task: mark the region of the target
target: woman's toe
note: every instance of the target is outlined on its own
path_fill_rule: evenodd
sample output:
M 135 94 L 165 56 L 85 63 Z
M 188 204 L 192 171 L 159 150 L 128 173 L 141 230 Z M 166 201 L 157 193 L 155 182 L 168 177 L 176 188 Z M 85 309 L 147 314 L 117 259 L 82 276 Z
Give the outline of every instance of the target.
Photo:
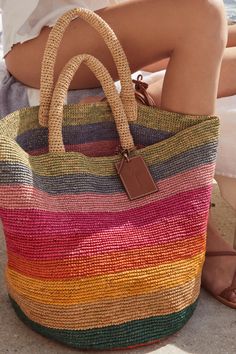
M 236 304 L 236 287 L 235 289 L 229 288 L 227 289 L 226 289 L 222 292 L 220 296 L 227 300 L 228 301 Z
M 232 290 L 230 294 L 229 301 L 230 301 L 236 304 L 236 289 L 235 289 L 233 290 Z

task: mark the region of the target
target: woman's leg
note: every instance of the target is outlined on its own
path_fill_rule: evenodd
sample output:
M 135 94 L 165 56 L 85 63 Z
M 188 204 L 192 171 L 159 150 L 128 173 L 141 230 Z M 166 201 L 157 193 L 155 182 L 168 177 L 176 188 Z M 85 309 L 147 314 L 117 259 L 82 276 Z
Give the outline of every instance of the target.
M 227 96 L 236 95 L 236 44 L 235 42 L 235 47 L 227 48 L 226 48 L 223 59 L 221 69 L 219 84 L 218 93 L 218 98 Z
M 155 72 L 166 69 L 168 65 L 169 61 L 169 58 L 166 58 L 147 66 L 143 68 L 144 71 Z M 230 47 L 236 47 L 236 24 L 228 26 L 228 35 L 227 48 Z
M 228 28 L 228 38 L 227 47 L 235 47 L 236 45 L 236 24 L 232 25 L 231 24 Z
M 204 287 L 214 294 L 219 295 L 223 292 L 222 291 L 231 286 L 236 286 L 236 279 L 234 276 L 236 273 L 236 263 L 235 256 L 220 256 L 218 257 L 207 257 L 204 265 L 202 277 L 202 283 Z M 218 231 L 214 225 L 211 215 L 208 222 L 207 239 L 207 250 L 212 252 L 225 251 L 232 251 L 233 249 L 231 245 L 230 245 L 220 236 Z M 236 303 L 236 293 L 232 291 L 228 300 Z
M 235 47 L 226 48 L 224 54 L 221 67 L 220 77 L 217 95 L 218 98 L 236 95 L 236 44 Z M 150 85 L 148 90 L 150 95 L 152 96 L 157 106 L 161 106 L 161 101 L 162 91 L 164 79 L 161 79 L 155 82 Z M 147 68 L 143 68 L 143 70 L 147 69 L 153 72 L 160 70 L 162 70 L 166 68 L 168 64 L 168 59 L 158 62 L 155 64 L 151 65 Z
M 202 277 L 202 284 L 214 294 L 219 295 L 226 288 L 234 285 L 236 288 L 236 278 L 234 278 L 236 270 L 236 261 L 235 257 L 223 256 L 218 257 L 207 257 L 204 265 Z M 231 31 L 229 31 L 228 44 L 230 48 L 226 48 L 224 54 L 221 69 L 218 93 L 218 97 L 221 97 L 236 94 L 236 83 L 235 79 L 236 75 L 236 25 L 234 26 L 230 26 Z M 214 224 L 212 217 L 210 216 L 208 221 L 207 240 L 207 251 L 233 251 L 233 247 L 222 238 Z M 161 95 L 163 83 L 163 80 L 159 80 L 149 86 L 149 92 L 154 99 L 157 105 L 161 105 Z M 145 69 L 155 72 L 157 68 L 160 70 L 167 68 L 169 58 L 154 64 Z M 236 293 L 232 291 L 229 300 L 236 303 Z M 231 48 L 229 44 L 234 45 Z
M 219 84 L 218 88 L 217 97 L 219 98 L 234 95 L 236 95 L 236 45 L 235 43 L 235 47 L 226 48 L 224 54 L 221 67 Z M 161 101 L 164 78 L 159 80 L 149 85 L 148 91 L 154 100 L 157 106 L 161 106 Z M 151 69 L 156 69 L 157 67 L 161 70 L 164 69 L 164 64 L 168 64 L 167 59 L 166 62 L 162 61 L 153 65 L 148 68 Z
M 228 36 L 227 47 L 225 50 L 223 57 L 221 68 L 219 84 L 217 96 L 218 98 L 227 96 L 236 95 L 236 78 L 235 80 L 236 74 L 236 24 L 228 26 Z M 162 105 L 161 104 L 161 96 L 163 84 L 163 80 L 162 79 L 150 85 L 149 90 L 150 95 L 152 96 L 158 106 Z M 169 57 L 160 61 L 145 67 L 142 69 L 152 72 L 154 72 L 165 69 L 167 68 L 169 61 Z
M 235 81 L 236 73 L 236 24 L 228 27 L 228 36 L 227 47 L 228 47 L 225 51 L 222 63 L 221 70 L 219 85 L 218 93 L 218 97 L 223 97 L 232 95 L 236 94 L 236 79 Z
M 162 107 L 168 110 L 195 114 L 212 114 L 214 110 L 222 52 L 226 42 L 226 29 L 223 2 L 219 0 L 179 0 L 178 2 L 170 0 L 131 0 L 125 3 L 98 11 L 101 16 L 111 25 L 121 42 L 128 56 L 132 71 L 135 71 L 146 65 L 150 64 L 165 57 L 170 56 L 170 60 L 163 88 L 162 101 Z M 76 54 L 86 52 L 96 55 L 110 70 L 114 78 L 118 78 L 110 54 L 98 34 L 79 18 L 78 19 L 72 22 L 65 36 L 60 50 L 56 68 L 57 76 L 67 60 Z M 7 56 L 6 61 L 9 71 L 19 80 L 32 87 L 39 87 L 41 63 L 45 45 L 50 29 L 46 27 L 36 39 L 15 46 Z M 99 85 L 85 67 L 76 75 L 72 88 L 94 87 Z

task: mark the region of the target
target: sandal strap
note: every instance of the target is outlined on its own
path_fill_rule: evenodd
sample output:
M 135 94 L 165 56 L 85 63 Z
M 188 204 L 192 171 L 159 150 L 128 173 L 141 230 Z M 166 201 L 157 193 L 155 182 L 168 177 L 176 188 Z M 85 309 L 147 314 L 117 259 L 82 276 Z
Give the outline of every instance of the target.
M 236 256 L 236 252 L 232 251 L 217 251 L 213 252 L 206 252 L 206 256 L 209 257 L 225 256 Z
M 236 295 L 236 287 L 234 286 L 230 286 L 232 287 L 229 287 L 222 291 L 223 292 L 219 295 L 222 297 L 226 299 L 227 300 L 229 300 L 229 298 L 233 291 Z
M 135 95 L 136 99 L 140 101 L 142 104 L 153 107 L 155 106 L 155 103 L 153 99 L 149 93 L 147 92 L 148 84 L 142 81 L 143 78 L 142 75 L 138 75 L 137 80 L 132 80 L 135 85 Z
M 228 288 L 224 289 L 220 295 L 221 296 L 227 299 L 229 299 L 229 297 L 232 293 L 233 292 L 234 292 L 236 296 L 236 282 L 235 284 L 236 278 L 236 273 L 235 273 L 232 284 Z

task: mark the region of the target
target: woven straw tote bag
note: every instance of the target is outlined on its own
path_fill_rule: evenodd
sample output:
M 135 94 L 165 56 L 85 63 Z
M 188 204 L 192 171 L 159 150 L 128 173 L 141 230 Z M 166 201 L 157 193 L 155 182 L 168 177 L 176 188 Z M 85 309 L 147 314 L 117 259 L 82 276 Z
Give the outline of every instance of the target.
M 104 349 L 129 348 L 158 341 L 176 332 L 186 323 L 193 313 L 199 296 L 201 274 L 205 253 L 206 229 L 215 163 L 219 122 L 216 116 L 193 116 L 169 112 L 136 103 L 128 64 L 123 51 L 115 35 L 105 22 L 89 10 L 73 9 L 60 18 L 51 33 L 44 56 L 41 84 L 41 107 L 26 108 L 6 116 L 0 123 L 0 212 L 6 239 L 8 258 L 6 270 L 6 279 L 9 296 L 16 313 L 24 323 L 43 335 L 79 349 Z M 86 54 L 75 57 L 65 66 L 54 89 L 53 84 L 53 70 L 57 51 L 66 26 L 78 15 L 95 27 L 103 37 L 111 51 L 121 79 L 122 90 L 119 96 L 108 72 L 98 60 Z M 101 82 L 108 102 L 62 106 L 73 76 L 82 62 L 90 68 Z

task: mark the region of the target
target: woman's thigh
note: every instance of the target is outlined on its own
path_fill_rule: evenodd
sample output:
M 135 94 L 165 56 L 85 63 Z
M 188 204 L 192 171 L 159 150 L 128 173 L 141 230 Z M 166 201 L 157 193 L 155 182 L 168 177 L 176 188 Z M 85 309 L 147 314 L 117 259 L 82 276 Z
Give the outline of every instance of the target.
M 184 41 L 183 37 L 187 26 L 193 26 L 193 17 L 195 17 L 195 22 L 206 22 L 203 15 L 196 16 L 198 12 L 203 14 L 204 10 L 201 1 L 181 0 L 177 1 L 169 0 L 131 0 L 119 5 L 99 10 L 97 13 L 107 21 L 114 30 L 118 37 L 127 55 L 131 68 L 133 72 L 144 66 L 171 55 L 173 50 Z M 110 71 L 115 80 L 117 75 L 112 58 L 108 50 L 99 34 L 81 19 L 76 19 L 70 25 L 65 35 L 60 48 L 58 58 L 56 65 L 56 77 L 68 60 L 73 56 L 80 53 L 89 53 L 99 58 L 106 66 Z M 47 27 L 43 29 L 38 37 L 22 44 L 15 45 L 11 51 L 6 57 L 6 63 L 9 70 L 18 80 L 29 86 L 39 88 L 41 64 L 45 46 L 49 33 L 51 29 Z M 94 87 L 98 85 L 97 81 L 87 68 L 82 67 L 75 77 L 72 84 L 71 88 L 85 88 Z M 200 27 L 200 23 L 195 25 Z

